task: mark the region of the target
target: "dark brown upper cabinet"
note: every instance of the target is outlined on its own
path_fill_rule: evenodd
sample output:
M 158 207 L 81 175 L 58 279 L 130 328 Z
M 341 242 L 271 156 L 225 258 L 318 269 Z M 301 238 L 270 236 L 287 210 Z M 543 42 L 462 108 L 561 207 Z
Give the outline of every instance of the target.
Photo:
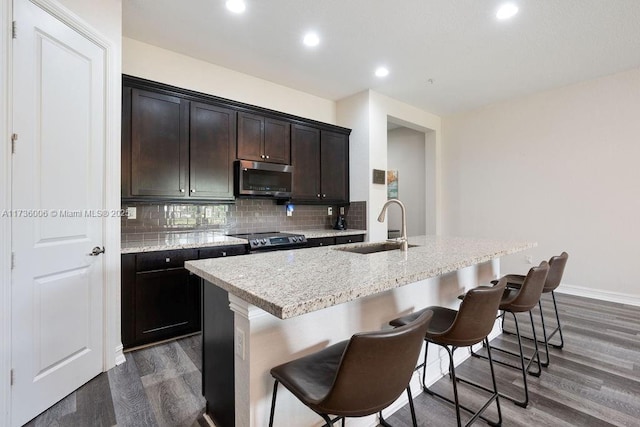
M 128 170 L 123 170 L 123 184 L 129 184 L 129 194 L 133 197 L 184 197 L 187 186 L 187 173 L 189 162 L 188 140 L 189 118 L 189 102 L 174 96 L 170 96 L 137 89 L 130 89 L 124 98 L 130 101 L 130 115 L 122 120 L 130 122 L 125 126 L 130 128 L 129 151 L 130 164 Z
M 190 183 L 189 196 L 194 198 L 233 199 L 233 162 L 235 158 L 236 124 L 236 112 L 231 109 L 202 103 L 192 102 L 190 118 Z
M 233 162 L 235 158 L 236 128 L 236 110 L 223 106 L 193 101 L 165 91 L 153 91 L 123 86 L 122 151 L 122 199 L 159 200 L 233 200 Z
M 290 164 L 290 123 L 285 121 L 245 112 L 238 112 L 238 119 L 237 159 L 260 161 L 284 164 Z
M 125 201 L 204 202 L 209 201 L 228 202 L 234 200 L 234 159 L 238 159 L 294 165 L 292 201 L 301 204 L 345 204 L 349 202 L 349 129 L 144 79 L 123 75 L 121 168 L 122 174 L 121 198 Z
M 349 180 L 348 134 L 319 129 L 301 125 L 292 125 L 292 164 L 294 168 L 293 191 L 292 200 L 296 202 L 313 203 L 344 204 L 349 202 Z

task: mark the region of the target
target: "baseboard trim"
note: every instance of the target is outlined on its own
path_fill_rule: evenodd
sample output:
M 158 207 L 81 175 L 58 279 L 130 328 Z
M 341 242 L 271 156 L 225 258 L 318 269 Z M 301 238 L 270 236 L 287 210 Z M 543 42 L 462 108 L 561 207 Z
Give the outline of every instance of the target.
M 116 347 L 115 354 L 115 365 L 117 366 L 122 364 L 126 362 L 126 359 L 123 350 L 123 345 L 121 344 Z
M 572 295 L 589 298 L 635 306 L 640 306 L 640 296 L 615 292 L 601 290 L 583 287 L 562 283 L 555 292 L 558 293 Z

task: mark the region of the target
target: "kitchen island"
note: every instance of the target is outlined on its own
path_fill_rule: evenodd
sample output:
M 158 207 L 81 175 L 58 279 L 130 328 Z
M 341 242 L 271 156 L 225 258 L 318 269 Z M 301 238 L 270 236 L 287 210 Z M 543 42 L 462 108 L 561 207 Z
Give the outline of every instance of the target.
M 207 412 L 218 426 L 264 426 L 268 422 L 272 381 L 268 371 L 273 366 L 315 351 L 350 337 L 354 332 L 383 329 L 389 320 L 430 305 L 455 306 L 458 293 L 499 276 L 499 258 L 533 247 L 536 243 L 433 236 L 422 236 L 408 239 L 411 246 L 407 252 L 395 250 L 364 254 L 350 252 L 345 249 L 370 245 L 366 243 L 265 253 L 254 256 L 190 261 L 185 263 L 186 268 L 204 279 L 203 294 L 203 389 L 207 404 Z M 321 426 L 320 418 L 287 392 L 278 394 L 276 426 Z M 428 369 L 428 379 L 435 380 L 442 371 L 442 363 L 435 353 L 427 364 L 441 366 Z M 374 416 L 349 421 L 351 425 L 377 425 Z M 404 395 L 385 412 L 392 412 L 406 403 Z M 416 391 L 420 391 L 414 379 Z

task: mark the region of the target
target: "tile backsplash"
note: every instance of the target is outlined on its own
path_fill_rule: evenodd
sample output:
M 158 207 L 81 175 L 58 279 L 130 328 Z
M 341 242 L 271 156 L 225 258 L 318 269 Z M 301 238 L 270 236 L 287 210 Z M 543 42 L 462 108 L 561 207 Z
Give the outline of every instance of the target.
M 295 205 L 292 216 L 286 216 L 286 205 L 277 205 L 275 200 L 263 199 L 238 199 L 232 204 L 192 204 L 131 202 L 122 204 L 122 208 L 136 207 L 136 219 L 122 217 L 122 233 L 129 233 L 155 231 L 183 231 L 191 229 L 204 230 L 218 230 L 222 232 L 235 233 L 333 228 L 340 208 L 333 206 L 333 213 L 330 217 L 327 213 L 328 206 Z M 350 206 L 345 206 L 345 217 L 348 228 L 366 230 L 366 202 L 361 202 L 351 202 Z

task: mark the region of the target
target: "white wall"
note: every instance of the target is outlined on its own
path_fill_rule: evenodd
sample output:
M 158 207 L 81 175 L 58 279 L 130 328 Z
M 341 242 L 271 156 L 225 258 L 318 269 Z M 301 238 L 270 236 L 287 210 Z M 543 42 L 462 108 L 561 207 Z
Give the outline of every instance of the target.
M 123 37 L 123 56 L 122 73 L 209 94 L 245 103 L 328 123 L 335 124 L 335 102 L 251 76 L 135 40 Z
M 338 125 L 352 129 L 350 136 L 349 158 L 350 164 L 350 200 L 357 201 L 369 201 L 369 188 L 371 184 L 371 179 L 369 175 L 369 164 L 370 160 L 369 143 L 369 91 L 364 91 L 338 101 L 336 107 L 336 112 Z
M 570 256 L 563 282 L 571 289 L 599 293 L 612 299 L 626 295 L 640 302 L 640 284 L 637 279 L 640 233 L 640 167 L 640 68 L 626 72 L 490 106 L 442 120 L 444 136 L 443 161 L 444 229 L 446 234 L 514 238 L 538 241 L 538 247 L 528 252 L 536 263 L 566 249 Z M 526 272 L 523 253 L 503 259 L 503 272 Z
M 427 234 L 426 227 L 426 198 L 427 172 L 425 148 L 425 133 L 402 127 L 387 131 L 387 146 L 388 170 L 398 170 L 398 198 L 404 203 L 406 210 L 407 236 L 417 236 Z M 398 206 L 390 206 L 388 210 L 387 229 L 401 230 L 402 216 Z
M 371 161 L 370 168 L 387 170 L 387 123 L 390 119 L 395 123 L 430 135 L 424 139 L 433 147 L 434 157 L 433 169 L 435 173 L 434 182 L 428 183 L 436 201 L 426 215 L 434 218 L 436 234 L 439 229 L 440 166 L 439 162 L 441 139 L 441 118 L 425 111 L 377 93 L 370 90 L 370 143 Z M 369 239 L 374 240 L 384 240 L 387 236 L 387 225 L 376 222 L 377 217 L 383 205 L 387 199 L 386 185 L 372 185 L 370 195 L 368 218 Z

